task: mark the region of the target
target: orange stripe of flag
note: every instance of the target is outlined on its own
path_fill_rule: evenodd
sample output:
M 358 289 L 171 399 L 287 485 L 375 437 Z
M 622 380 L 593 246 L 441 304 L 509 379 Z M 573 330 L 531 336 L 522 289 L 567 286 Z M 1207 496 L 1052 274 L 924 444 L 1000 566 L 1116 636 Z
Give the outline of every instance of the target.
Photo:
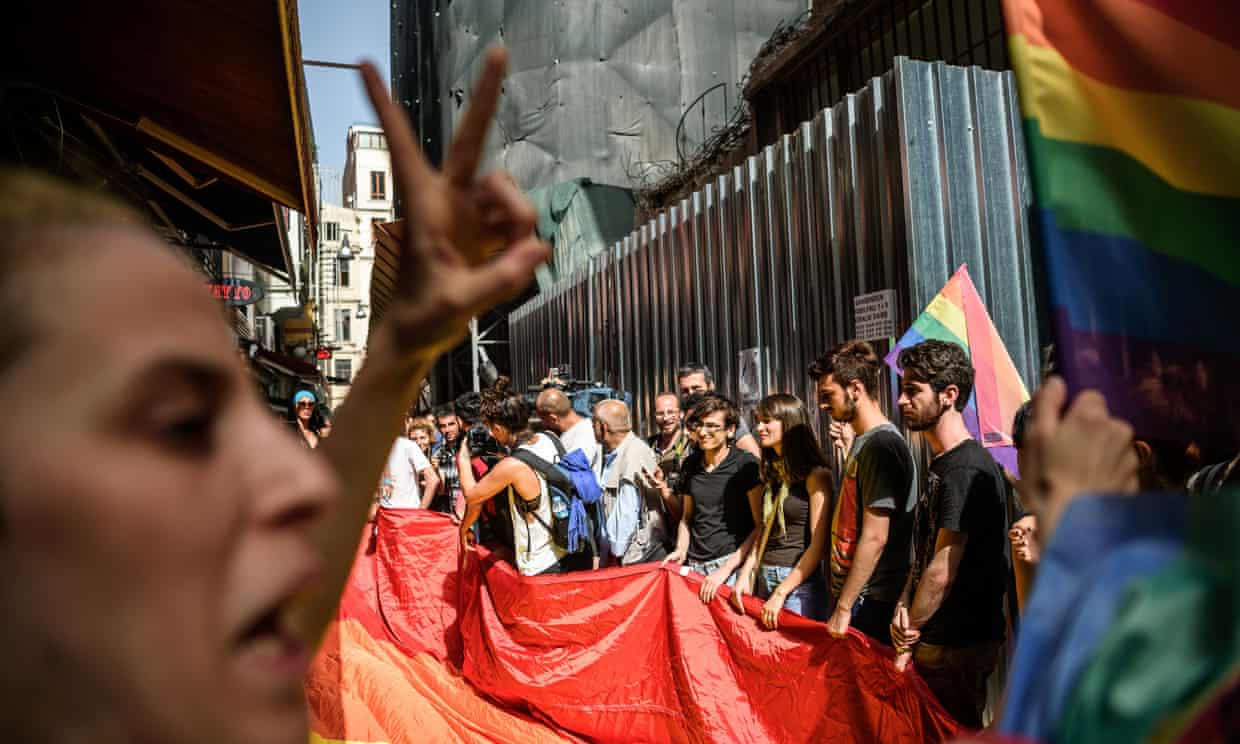
M 1133 91 L 1180 96 L 1205 100 L 1240 109 L 1240 85 L 1236 84 L 1235 75 L 1240 69 L 1240 51 L 1156 9 L 1128 0 L 1035 0 L 1041 11 L 1041 24 L 1028 23 L 1012 33 L 1022 33 L 1030 44 L 1055 49 L 1077 71 L 1103 83 Z

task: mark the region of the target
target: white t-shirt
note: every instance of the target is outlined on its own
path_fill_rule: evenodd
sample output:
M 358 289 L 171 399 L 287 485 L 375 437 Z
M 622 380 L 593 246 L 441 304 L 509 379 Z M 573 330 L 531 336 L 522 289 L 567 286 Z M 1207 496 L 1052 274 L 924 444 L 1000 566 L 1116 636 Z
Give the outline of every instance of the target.
M 516 489 L 509 489 L 510 513 L 513 525 L 514 545 L 518 571 L 523 575 L 533 575 L 541 573 L 554 565 L 565 555 L 565 551 L 556 546 L 550 532 L 537 520 L 527 518 L 516 509 Z M 549 462 L 556 462 L 558 452 L 553 441 L 543 434 L 538 434 L 530 443 L 519 446 Z M 552 514 L 550 500 L 545 481 L 539 476 L 540 497 L 537 515 L 546 525 L 552 525 Z
M 385 508 L 394 509 L 415 509 L 421 506 L 421 489 L 417 474 L 431 466 L 429 462 L 419 446 L 411 440 L 403 437 L 395 442 L 389 454 L 387 466 L 384 472 L 384 480 L 380 490 L 380 505 Z
M 592 420 L 588 418 L 582 418 L 579 422 L 568 429 L 560 437 L 566 454 L 580 448 L 597 476 L 602 472 L 602 458 L 601 447 L 595 438 Z

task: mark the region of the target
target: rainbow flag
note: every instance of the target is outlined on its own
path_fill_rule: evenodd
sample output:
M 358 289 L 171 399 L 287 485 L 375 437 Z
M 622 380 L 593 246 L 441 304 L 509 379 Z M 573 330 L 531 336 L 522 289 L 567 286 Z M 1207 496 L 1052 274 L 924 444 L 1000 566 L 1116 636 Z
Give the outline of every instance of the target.
M 1058 367 L 1075 389 L 1090 387 L 1103 391 L 1111 409 L 1131 422 L 1139 436 L 1201 445 L 1233 453 L 1240 444 L 1240 307 L 1240 250 L 1240 83 L 1240 3 L 1231 0 L 1003 0 L 1034 185 L 1035 214 L 1055 328 Z
M 758 622 L 763 600 L 745 597 L 746 616 L 725 608 L 728 589 L 710 606 L 699 601 L 701 575 L 655 563 L 554 576 L 524 577 L 484 548 L 462 557 L 458 532 L 447 517 L 428 510 L 378 510 L 375 536 L 362 541 L 334 623 L 305 682 L 313 744 L 412 744 L 486 742 L 501 744 L 655 744 L 830 741 L 954 742 L 962 732 L 916 673 L 896 671 L 892 652 L 853 629 L 845 639 L 830 637 L 825 624 L 783 612 L 778 631 L 766 631 Z
M 1027 389 L 1015 367 L 967 271 L 967 265 L 962 265 L 895 345 L 884 361 L 899 374 L 898 358 L 901 351 L 929 339 L 956 343 L 968 351 L 975 370 L 974 388 L 964 412 L 965 423 L 973 437 L 984 446 L 995 459 L 1012 473 L 1017 474 L 1015 451 L 1012 439 L 1012 425 L 1017 409 L 1030 398 Z

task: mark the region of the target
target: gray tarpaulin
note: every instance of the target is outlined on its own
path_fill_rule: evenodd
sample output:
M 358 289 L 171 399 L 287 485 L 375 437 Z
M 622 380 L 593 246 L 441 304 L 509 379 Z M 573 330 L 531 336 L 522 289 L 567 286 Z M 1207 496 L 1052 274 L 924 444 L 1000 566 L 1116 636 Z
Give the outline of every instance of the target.
M 445 131 L 453 131 L 479 72 L 481 55 L 491 43 L 504 42 L 510 53 L 510 69 L 495 127 L 488 143 L 486 166 L 509 169 L 523 188 L 531 189 L 588 177 L 597 183 L 631 187 L 630 175 L 659 162 L 677 159 L 676 128 L 686 107 L 716 83 L 727 83 L 729 108 L 738 100 L 737 86 L 760 47 L 781 21 L 791 21 L 807 9 L 809 0 L 455 0 L 440 12 L 435 41 L 441 53 L 441 89 L 445 95 Z M 727 118 L 723 96 L 713 94 L 704 101 L 707 128 L 721 126 Z M 692 147 L 702 138 L 701 115 L 696 111 L 685 133 Z
M 539 272 L 540 289 L 545 289 L 550 283 L 567 276 L 577 267 L 585 264 L 591 257 L 608 248 L 635 228 L 635 204 L 630 191 L 619 187 L 596 184 L 585 177 L 568 182 L 535 189 L 528 193 L 538 212 L 537 234 L 552 245 L 552 258 L 547 268 Z

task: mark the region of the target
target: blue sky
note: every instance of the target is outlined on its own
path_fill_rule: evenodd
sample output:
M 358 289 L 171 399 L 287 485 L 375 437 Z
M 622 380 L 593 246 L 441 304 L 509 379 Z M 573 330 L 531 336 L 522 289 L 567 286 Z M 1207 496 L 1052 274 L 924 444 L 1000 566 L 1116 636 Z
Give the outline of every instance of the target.
M 348 63 L 368 59 L 379 65 L 385 80 L 389 80 L 389 25 L 391 0 L 299 0 L 299 15 L 302 52 L 304 59 Z M 312 120 L 319 161 L 324 168 L 324 200 L 340 205 L 340 177 L 345 157 L 345 138 L 349 125 L 356 123 L 377 123 L 362 86 L 360 77 L 356 71 L 308 66 L 305 71 Z

